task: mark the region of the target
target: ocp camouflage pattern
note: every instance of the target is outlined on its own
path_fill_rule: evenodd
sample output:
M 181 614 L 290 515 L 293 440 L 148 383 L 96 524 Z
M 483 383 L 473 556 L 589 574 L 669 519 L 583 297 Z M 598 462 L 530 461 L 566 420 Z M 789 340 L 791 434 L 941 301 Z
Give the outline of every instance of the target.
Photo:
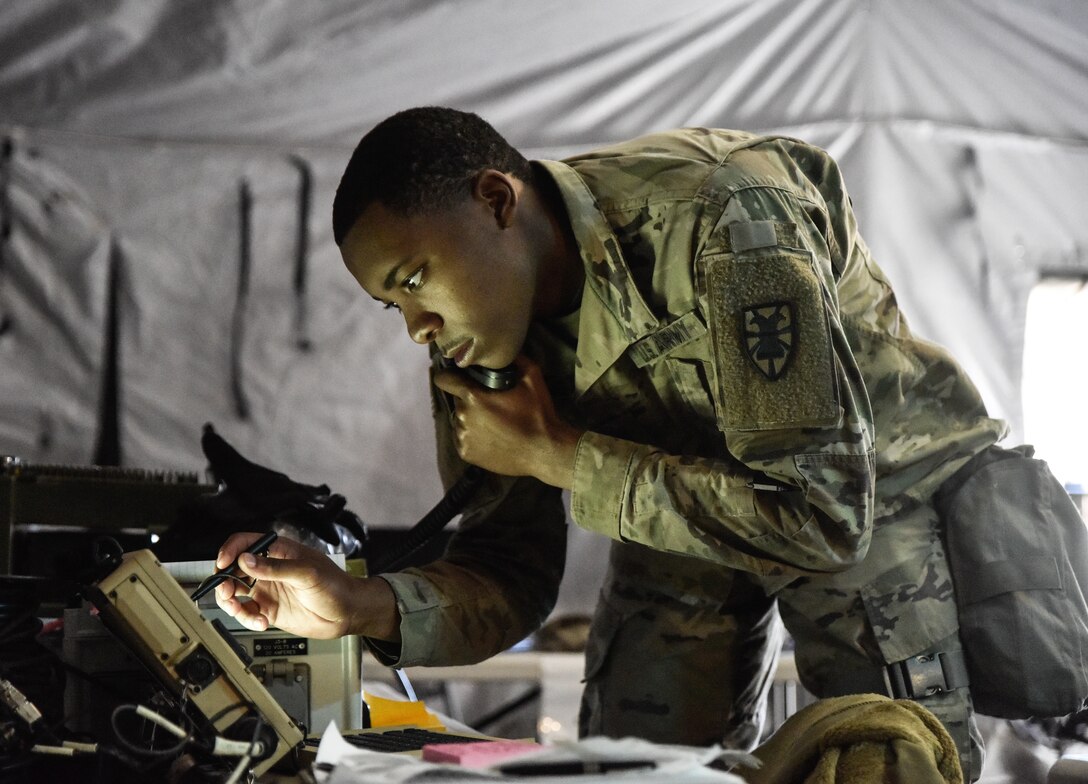
M 653 624 L 655 605 L 674 638 L 679 607 L 695 608 L 680 626 L 704 648 L 718 646 L 717 661 L 747 672 L 734 651 L 749 647 L 755 659 L 767 664 L 766 596 L 774 596 L 795 643 L 802 682 L 817 695 L 859 690 L 884 664 L 942 645 L 958 646 L 953 589 L 931 500 L 941 481 L 1006 431 L 1003 422 L 988 417 L 975 388 L 945 350 L 912 334 L 889 284 L 860 236 L 841 174 L 826 152 L 797 140 L 710 129 L 690 129 L 648 136 L 566 160 L 535 163 L 560 189 L 582 256 L 587 276 L 580 308 L 573 316 L 534 324 L 525 350 L 541 363 L 560 414 L 588 431 L 579 442 L 569 510 L 576 523 L 616 541 L 586 672 L 611 671 L 612 684 L 588 683 L 587 699 L 602 688 L 619 688 L 639 666 L 640 652 L 605 645 L 631 617 Z M 494 478 L 486 501 L 465 516 L 445 560 L 389 578 L 403 611 L 401 665 L 481 661 L 529 633 L 552 608 L 565 557 L 560 492 L 528 479 Z M 672 684 L 676 705 L 716 690 L 725 695 L 721 713 L 732 719 L 753 710 L 743 685 L 716 682 L 692 697 L 692 683 Z M 447 400 L 434 393 L 441 473 L 448 485 L 463 469 L 450 444 Z M 967 698 L 961 694 L 942 717 L 965 749 Z M 759 586 L 748 604 L 737 604 L 740 584 Z M 614 734 L 617 727 L 602 727 L 588 714 L 586 726 Z M 631 594 L 642 595 L 643 611 L 629 604 Z M 653 693 L 670 693 L 667 681 Z

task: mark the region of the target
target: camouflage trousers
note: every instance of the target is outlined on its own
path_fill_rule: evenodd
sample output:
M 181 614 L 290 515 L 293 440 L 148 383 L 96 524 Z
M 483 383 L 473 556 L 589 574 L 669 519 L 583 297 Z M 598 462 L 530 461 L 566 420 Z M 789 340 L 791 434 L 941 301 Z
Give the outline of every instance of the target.
M 587 643 L 585 684 L 580 717 L 580 735 L 635 736 L 661 743 L 705 745 L 724 742 L 732 748 L 752 749 L 759 741 L 766 710 L 766 700 L 784 635 L 773 601 L 742 573 L 716 568 L 704 562 L 654 551 L 639 545 L 612 544 L 609 569 Z
M 783 634 L 777 617 L 779 613 L 794 641 L 796 662 L 802 685 L 819 698 L 866 692 L 887 693 L 883 666 L 922 654 L 961 650 L 951 580 L 934 510 L 927 503 L 889 513 L 877 521 L 868 557 L 856 567 L 837 574 L 795 579 L 775 593 L 778 613 L 768 592 L 778 586 L 760 585 L 750 575 L 632 545 L 614 544 L 586 655 L 586 677 L 580 723 L 581 734 L 634 735 L 658 742 L 702 745 L 718 742 L 737 748 L 751 748 L 759 739 L 766 708 L 765 704 Z M 983 751 L 968 688 L 957 688 L 917 700 L 939 718 L 957 744 L 966 781 L 979 778 Z

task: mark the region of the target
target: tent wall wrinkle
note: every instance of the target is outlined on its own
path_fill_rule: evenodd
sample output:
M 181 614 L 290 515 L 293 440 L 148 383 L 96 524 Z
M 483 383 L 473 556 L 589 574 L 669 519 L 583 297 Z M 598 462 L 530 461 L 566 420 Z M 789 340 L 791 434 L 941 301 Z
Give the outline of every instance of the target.
M 1020 368 L 1026 294 L 1043 270 L 1086 267 L 1088 174 L 1088 5 L 1080 0 L 915 0 L 604 0 L 592 3 L 450 0 L 290 2 L 286 0 L 121 0 L 103 5 L 61 0 L 17 0 L 0 4 L 0 136 L 14 139 L 0 211 L 11 232 L 0 244 L 0 452 L 39 461 L 87 463 L 95 456 L 107 359 L 107 286 L 111 241 L 124 262 L 117 294 L 117 452 L 128 467 L 200 471 L 199 428 L 208 420 L 246 455 L 308 483 L 327 483 L 372 525 L 410 525 L 440 497 L 426 384 L 427 353 L 410 342 L 399 317 L 373 306 L 344 269 L 331 238 L 329 214 L 340 172 L 359 136 L 386 115 L 411 105 L 442 104 L 478 111 L 533 157 L 557 157 L 645 132 L 687 124 L 792 134 L 826 147 L 841 161 L 865 237 L 893 283 L 915 332 L 948 346 L 970 371 L 992 410 L 1021 431 Z M 239 309 L 239 182 L 250 191 L 248 289 Z M 238 416 L 231 374 L 242 381 L 247 417 Z

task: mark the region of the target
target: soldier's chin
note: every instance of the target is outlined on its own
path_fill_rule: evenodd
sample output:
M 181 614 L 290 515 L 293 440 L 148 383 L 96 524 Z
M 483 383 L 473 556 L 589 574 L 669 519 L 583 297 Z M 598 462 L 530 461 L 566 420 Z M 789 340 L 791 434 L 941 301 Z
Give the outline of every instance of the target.
M 513 364 L 516 358 L 521 352 L 521 345 L 517 349 L 511 350 L 501 350 L 489 351 L 481 355 L 480 360 L 474 360 L 473 363 L 490 369 L 496 370 L 503 369 Z

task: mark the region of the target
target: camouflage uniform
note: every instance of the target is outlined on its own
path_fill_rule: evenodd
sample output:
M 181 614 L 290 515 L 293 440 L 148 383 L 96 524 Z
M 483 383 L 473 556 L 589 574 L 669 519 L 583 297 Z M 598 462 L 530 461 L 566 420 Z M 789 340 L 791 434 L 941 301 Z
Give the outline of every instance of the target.
M 577 524 L 615 539 L 588 651 L 582 731 L 615 735 L 635 733 L 661 741 L 701 743 L 726 737 L 751 746 L 779 637 L 773 602 L 794 639 L 801 680 L 817 696 L 884 690 L 883 665 L 928 652 L 959 650 L 951 581 L 931 500 L 942 480 L 1005 432 L 1003 423 L 988 417 L 974 387 L 944 350 L 911 335 L 888 283 L 863 244 L 838 168 L 825 152 L 793 139 L 705 129 L 653 135 L 560 162 L 536 163 L 562 195 L 585 265 L 586 283 L 576 314 L 535 324 L 526 348 L 541 363 L 561 416 L 589 430 L 578 443 L 570 510 Z M 390 577 L 403 617 L 401 650 L 387 653 L 403 665 L 478 661 L 521 639 L 548 615 L 563 568 L 563 515 L 560 492 L 530 479 L 493 478 L 482 506 L 465 516 L 446 559 Z M 971 704 L 965 688 L 925 699 L 967 754 Z M 450 447 L 446 399 L 436 396 L 440 462 L 447 483 L 463 469 Z

